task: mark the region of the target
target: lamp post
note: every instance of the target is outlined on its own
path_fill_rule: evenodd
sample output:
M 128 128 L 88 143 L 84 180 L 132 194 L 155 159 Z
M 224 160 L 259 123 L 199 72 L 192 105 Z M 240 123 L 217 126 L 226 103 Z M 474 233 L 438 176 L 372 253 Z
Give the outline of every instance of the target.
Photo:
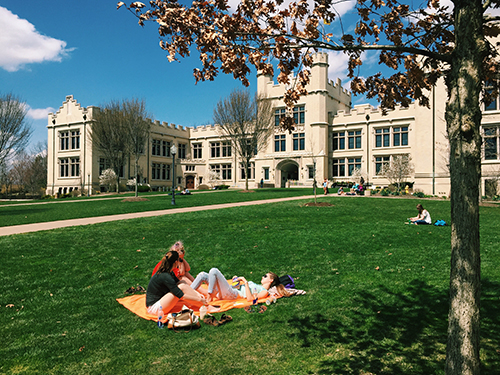
M 171 154 L 173 159 L 172 164 L 172 199 L 171 204 L 174 205 L 175 205 L 175 156 L 177 152 L 177 148 L 176 148 L 175 144 L 173 144 L 170 149 Z

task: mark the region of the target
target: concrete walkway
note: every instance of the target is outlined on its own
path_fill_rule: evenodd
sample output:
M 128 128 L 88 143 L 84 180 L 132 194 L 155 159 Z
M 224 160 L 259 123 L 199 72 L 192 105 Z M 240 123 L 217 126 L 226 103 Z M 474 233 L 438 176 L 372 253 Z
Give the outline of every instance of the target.
M 0 236 L 4 236 L 18 234 L 63 228 L 67 227 L 85 225 L 101 223 L 120 220 L 124 220 L 173 214 L 188 212 L 204 211 L 235 207 L 247 206 L 264 204 L 288 201 L 314 199 L 314 195 L 304 196 L 281 198 L 253 201 L 231 203 L 202 206 L 183 208 L 175 208 L 164 210 L 142 212 L 94 217 L 47 222 L 21 225 L 9 226 L 0 228 Z

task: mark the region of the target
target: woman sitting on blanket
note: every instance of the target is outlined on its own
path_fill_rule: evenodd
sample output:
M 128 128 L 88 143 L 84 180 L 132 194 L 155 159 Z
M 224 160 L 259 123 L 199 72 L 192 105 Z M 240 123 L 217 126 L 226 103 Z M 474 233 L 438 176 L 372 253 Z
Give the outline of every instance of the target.
M 173 269 L 179 265 L 179 254 L 175 251 L 169 251 L 162 259 L 158 269 L 149 282 L 146 295 L 146 305 L 148 313 L 153 314 L 157 314 L 161 306 L 164 313 L 168 313 L 176 304 L 179 299 L 184 300 L 188 306 L 191 302 L 207 304 L 205 296 L 197 292 L 186 283 L 178 279 L 173 273 Z
M 172 251 L 176 251 L 179 255 L 179 262 L 177 267 L 173 271 L 175 275 L 179 280 L 184 281 L 189 285 L 194 281 L 194 277 L 189 273 L 190 269 L 190 265 L 185 259 L 185 251 L 183 243 L 180 241 L 178 241 L 172 245 L 170 249 Z
M 233 277 L 233 281 L 240 283 L 237 287 L 232 287 L 227 281 L 220 271 L 216 268 L 212 268 L 209 273 L 203 272 L 199 273 L 191 285 L 193 289 L 197 290 L 203 282 L 208 283 L 208 288 L 207 301 L 210 302 L 216 298 L 226 300 L 233 300 L 239 297 L 245 298 L 249 301 L 267 297 L 269 294 L 268 290 L 275 286 L 279 296 L 284 296 L 290 295 L 283 285 L 279 283 L 279 278 L 275 273 L 269 272 L 264 275 L 261 280 L 261 284 L 257 284 L 251 281 L 247 281 L 244 277 Z

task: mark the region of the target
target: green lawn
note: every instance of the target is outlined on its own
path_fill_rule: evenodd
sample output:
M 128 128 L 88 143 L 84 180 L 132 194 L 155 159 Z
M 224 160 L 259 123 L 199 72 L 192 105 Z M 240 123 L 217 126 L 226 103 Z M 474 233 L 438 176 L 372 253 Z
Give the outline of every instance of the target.
M 123 199 L 133 197 L 132 193 L 122 194 L 118 196 L 108 197 L 97 196 L 88 198 L 84 197 L 70 199 L 50 200 L 39 201 L 26 203 L 20 202 L 10 202 L 6 201 L 0 202 L 0 227 L 14 225 L 27 224 L 50 221 L 71 219 L 129 213 L 209 205 L 225 203 L 308 195 L 312 194 L 312 189 L 296 188 L 289 189 L 257 189 L 252 193 L 247 193 L 237 190 L 196 192 L 188 196 L 176 195 L 176 205 L 171 204 L 172 196 L 167 193 L 157 193 L 140 194 L 139 197 L 149 199 L 145 201 L 123 202 Z
M 304 207 L 302 201 L 189 213 L 115 222 L 20 235 L 0 237 L 2 260 L 0 302 L 0 373 L 47 374 L 354 374 L 443 374 L 447 325 L 450 227 L 412 226 L 403 224 L 406 218 L 415 214 L 416 199 L 321 197 L 320 201 L 332 202 L 332 207 Z M 234 321 L 220 327 L 202 325 L 201 329 L 186 334 L 157 329 L 154 322 L 140 319 L 116 302 L 131 285 L 147 285 L 152 269 L 170 244 L 179 239 L 185 242 L 188 259 L 195 273 L 216 266 L 228 277 L 237 274 L 258 282 L 262 274 L 270 270 L 295 277 L 298 288 L 307 290 L 307 295 L 281 299 L 263 314 L 249 314 L 239 308 L 229 311 Z M 500 209 L 493 207 L 481 207 L 481 229 L 483 284 L 482 315 L 482 374 L 497 374 L 500 367 L 500 262 L 499 235 Z M 449 201 L 424 201 L 433 218 L 449 220 Z

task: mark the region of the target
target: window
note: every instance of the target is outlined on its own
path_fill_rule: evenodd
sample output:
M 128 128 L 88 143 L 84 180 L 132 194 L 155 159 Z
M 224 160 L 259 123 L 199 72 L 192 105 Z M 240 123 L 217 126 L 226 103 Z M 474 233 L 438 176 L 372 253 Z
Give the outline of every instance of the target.
M 488 127 L 483 129 L 484 158 L 486 160 L 495 160 L 499 159 L 500 151 L 499 153 L 500 147 L 500 127 L 496 126 L 497 127 Z
M 161 156 L 161 152 L 160 154 L 161 148 L 161 140 L 153 139 L 152 141 L 152 145 L 151 154 L 154 156 Z
M 80 161 L 79 157 L 75 157 L 77 158 L 65 158 L 59 159 L 60 167 L 60 177 L 79 177 L 80 175 Z
M 160 168 L 161 168 L 159 163 L 152 163 L 151 178 L 153 180 L 161 179 L 160 178 Z
M 69 158 L 59 159 L 60 165 L 60 177 L 69 177 Z
M 354 170 L 356 169 L 360 170 L 361 168 L 361 158 L 349 158 L 348 161 L 348 175 L 351 176 L 352 176 Z
M 69 131 L 59 132 L 60 138 L 60 150 L 69 150 Z
M 348 148 L 351 149 L 360 149 L 361 147 L 361 130 L 357 130 L 353 131 L 349 131 L 348 134 Z
M 211 153 L 211 158 L 219 158 L 220 156 L 220 142 L 212 142 L 210 143 Z
M 275 126 L 279 126 L 281 118 L 285 116 L 286 110 L 285 112 L 285 108 L 280 108 L 275 110 Z
M 340 150 L 344 150 L 345 148 L 345 132 L 336 132 L 334 133 L 333 134 L 333 151 Z
M 393 146 L 407 146 L 408 144 L 408 127 L 394 127 L 393 130 Z
M 74 149 L 80 149 L 80 132 L 79 130 L 75 130 L 71 132 L 71 148 Z
M 314 179 L 314 167 L 313 165 L 309 165 L 307 166 L 308 170 L 308 179 Z
M 305 105 L 300 105 L 302 106 L 295 106 L 293 109 L 293 115 L 294 123 L 298 125 L 303 125 L 305 122 Z
M 99 161 L 99 175 L 102 175 L 103 171 L 107 169 L 111 168 L 111 165 L 108 159 L 102 158 L 100 158 Z
M 170 153 L 171 142 L 169 141 L 164 141 L 166 140 L 162 141 L 162 151 L 161 155 L 165 157 L 169 157 L 171 156 Z
M 293 134 L 293 150 L 295 151 L 300 150 L 304 150 L 305 148 L 305 133 L 296 133 L 298 134 Z
M 210 165 L 210 169 L 214 172 L 218 174 L 221 180 L 231 180 L 232 178 L 232 164 L 213 164 L 215 165 Z
M 222 156 L 225 157 L 231 157 L 232 155 L 231 142 L 222 142 Z
M 493 111 L 497 110 L 498 104 L 498 97 L 494 97 L 496 98 L 491 98 L 493 99 L 491 103 L 485 104 L 485 111 Z M 487 82 L 486 85 L 486 92 L 489 94 L 491 94 L 493 90 L 493 88 L 491 84 L 491 82 Z
M 381 128 L 375 129 L 375 147 L 379 148 L 384 147 L 389 147 L 408 146 L 409 141 L 408 138 L 409 130 L 408 125 L 404 127 L 395 127 Z M 392 135 L 392 145 L 391 142 L 391 133 Z
M 342 159 L 333 159 L 333 177 L 344 177 L 345 175 L 345 158 L 340 158 Z
M 185 159 L 186 157 L 186 144 L 183 144 L 179 143 L 178 146 L 178 158 L 181 159 Z
M 270 178 L 270 171 L 269 167 L 265 167 L 263 168 L 264 180 L 269 180 Z
M 248 168 L 248 179 L 254 179 L 255 177 L 255 164 L 254 162 L 250 162 Z M 242 163 L 241 165 L 240 163 L 241 179 L 245 179 L 246 177 L 245 169 Z
M 286 135 L 284 134 L 280 135 L 275 135 L 275 152 L 282 152 L 286 151 Z
M 196 143 L 198 144 L 193 144 L 193 158 L 196 159 L 202 159 L 202 144 L 200 143 Z
M 186 165 L 185 170 L 188 171 L 195 171 L 195 165 Z
M 383 165 L 391 163 L 390 162 L 390 156 L 377 156 L 375 159 L 375 172 L 377 176 L 381 171 L 383 166 Z

